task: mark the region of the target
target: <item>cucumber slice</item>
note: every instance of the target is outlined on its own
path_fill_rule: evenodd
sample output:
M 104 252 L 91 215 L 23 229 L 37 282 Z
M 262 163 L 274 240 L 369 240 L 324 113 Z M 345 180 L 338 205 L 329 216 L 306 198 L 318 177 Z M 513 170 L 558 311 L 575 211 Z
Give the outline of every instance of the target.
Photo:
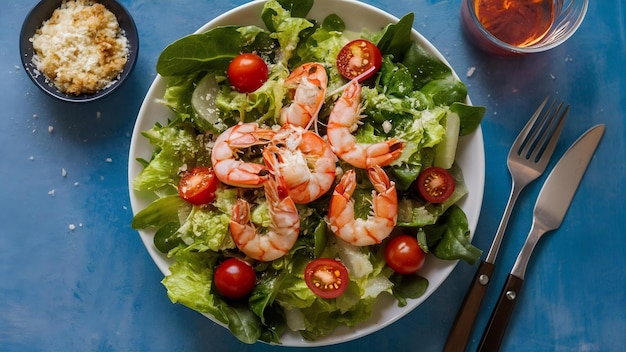
M 440 144 L 438 144 L 435 150 L 434 165 L 446 169 L 450 169 L 454 163 L 458 141 L 460 128 L 460 119 L 457 113 L 452 112 L 448 112 L 446 118 L 446 132 Z
M 191 101 L 192 106 L 195 116 L 200 118 L 206 122 L 200 124 L 205 125 L 216 132 L 223 132 L 228 126 L 222 121 L 217 108 L 216 99 L 219 92 L 219 88 L 214 74 L 208 74 L 198 82 L 198 83 L 192 94 Z

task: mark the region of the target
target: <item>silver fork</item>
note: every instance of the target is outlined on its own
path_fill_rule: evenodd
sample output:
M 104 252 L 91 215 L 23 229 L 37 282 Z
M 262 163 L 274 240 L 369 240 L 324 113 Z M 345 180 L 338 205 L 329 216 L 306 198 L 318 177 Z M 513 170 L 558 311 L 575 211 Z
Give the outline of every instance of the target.
M 512 180 L 512 187 L 504 213 L 487 256 L 480 264 L 456 318 L 444 347 L 444 352 L 459 351 L 464 351 L 482 301 L 495 267 L 495 261 L 511 214 L 518 197 L 522 190 L 544 172 L 557 144 L 569 107 L 560 102 L 552 101 L 544 112 L 544 108 L 550 100 L 548 96 L 541 104 L 514 141 L 507 158 L 507 164 Z

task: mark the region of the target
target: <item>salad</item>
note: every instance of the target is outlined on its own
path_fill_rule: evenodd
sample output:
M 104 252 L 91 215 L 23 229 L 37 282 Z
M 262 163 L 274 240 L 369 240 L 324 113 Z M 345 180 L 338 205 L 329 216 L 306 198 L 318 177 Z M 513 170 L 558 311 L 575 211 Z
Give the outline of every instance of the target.
M 377 31 L 348 32 L 339 15 L 330 15 L 321 21 L 306 19 L 314 1 L 267 0 L 260 15 L 265 26 L 222 26 L 181 38 L 164 49 L 157 63 L 157 72 L 168 80 L 163 102 L 173 113 L 170 120 L 141 133 L 155 147 L 151 158 L 138 160 L 144 168 L 133 181 L 133 190 L 152 199 L 149 205 L 135 214 L 132 225 L 136 229 L 155 229 L 154 246 L 173 260 L 163 283 L 171 300 L 209 315 L 226 326 L 240 341 L 279 343 L 284 330 L 298 331 L 305 340 L 315 340 L 330 334 L 339 326 L 352 327 L 371 318 L 375 303 L 384 295 L 393 296 L 400 307 L 425 293 L 429 283 L 418 271 L 430 257 L 474 263 L 482 253 L 470 243 L 470 231 L 464 211 L 455 204 L 467 194 L 461 168 L 454 162 L 458 137 L 472 133 L 479 125 L 485 109 L 464 104 L 468 92 L 449 67 L 411 40 L 413 13 Z M 309 175 L 305 181 L 293 183 L 290 175 Z M 371 146 L 384 147 L 381 154 Z

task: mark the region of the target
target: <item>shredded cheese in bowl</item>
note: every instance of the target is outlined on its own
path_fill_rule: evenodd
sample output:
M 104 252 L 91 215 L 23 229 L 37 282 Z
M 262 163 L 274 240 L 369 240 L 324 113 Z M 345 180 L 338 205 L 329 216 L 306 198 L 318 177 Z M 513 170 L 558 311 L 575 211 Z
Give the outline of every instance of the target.
M 92 94 L 106 88 L 115 82 L 127 63 L 129 51 L 128 41 L 114 14 L 101 4 L 90 0 L 65 0 L 53 13 L 50 19 L 46 20 L 30 39 L 34 50 L 33 63 L 54 85 L 59 90 L 69 95 Z

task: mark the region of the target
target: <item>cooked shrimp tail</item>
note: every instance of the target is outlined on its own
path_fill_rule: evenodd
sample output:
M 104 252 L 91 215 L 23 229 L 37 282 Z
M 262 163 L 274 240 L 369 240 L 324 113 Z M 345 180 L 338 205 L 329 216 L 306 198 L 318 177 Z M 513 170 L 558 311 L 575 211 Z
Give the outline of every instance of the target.
M 372 194 L 372 212 L 367 219 L 355 218 L 353 194 L 356 188 L 356 174 L 354 170 L 349 170 L 344 174 L 339 183 L 335 188 L 331 200 L 327 220 L 331 230 L 344 241 L 357 246 L 363 246 L 381 243 L 392 231 L 396 224 L 398 209 L 397 195 L 395 185 L 378 165 L 368 169 L 368 176 L 374 187 Z
M 288 106 L 282 109 L 280 119 L 282 125 L 289 124 L 296 126 L 308 128 L 316 121 L 319 112 L 323 104 L 328 82 L 328 77 L 325 69 L 323 65 L 319 63 L 305 63 L 292 71 L 285 81 L 285 85 L 290 88 L 294 88 L 294 94 L 292 103 Z
M 270 261 L 284 256 L 294 245 L 298 237 L 300 225 L 299 217 L 295 204 L 288 195 L 280 178 L 269 177 L 264 185 L 265 193 L 268 204 L 271 222 L 270 226 L 262 233 L 252 224 L 251 219 L 250 206 L 248 202 L 242 199 L 238 199 L 234 207 L 230 223 L 230 232 L 235 243 L 242 252 L 253 259 L 264 261 Z
M 361 101 L 361 86 L 356 80 L 352 80 L 346 87 L 340 98 L 336 102 L 330 114 L 327 129 L 327 133 L 328 141 L 331 146 L 334 153 L 341 159 L 347 162 L 355 167 L 365 169 L 376 165 L 381 166 L 389 165 L 401 155 L 403 147 L 403 142 L 395 139 L 390 139 L 383 142 L 370 144 L 364 143 L 357 143 L 356 138 L 353 134 L 356 130 L 360 122 L 362 109 L 360 105 Z
M 298 204 L 305 204 L 317 199 L 330 190 L 335 179 L 336 169 L 336 158 L 327 142 L 315 132 L 289 125 L 287 125 L 276 134 L 272 145 L 268 145 L 264 151 L 264 161 L 270 171 L 283 178 L 290 197 Z
M 211 153 L 211 160 L 217 178 L 222 182 L 229 185 L 245 188 L 252 188 L 261 187 L 266 180 L 269 173 L 266 167 L 262 164 L 250 162 L 246 162 L 238 158 L 239 150 L 257 145 L 261 145 L 269 143 L 275 133 L 271 130 L 262 129 L 255 123 L 240 123 L 224 131 L 216 140 Z

